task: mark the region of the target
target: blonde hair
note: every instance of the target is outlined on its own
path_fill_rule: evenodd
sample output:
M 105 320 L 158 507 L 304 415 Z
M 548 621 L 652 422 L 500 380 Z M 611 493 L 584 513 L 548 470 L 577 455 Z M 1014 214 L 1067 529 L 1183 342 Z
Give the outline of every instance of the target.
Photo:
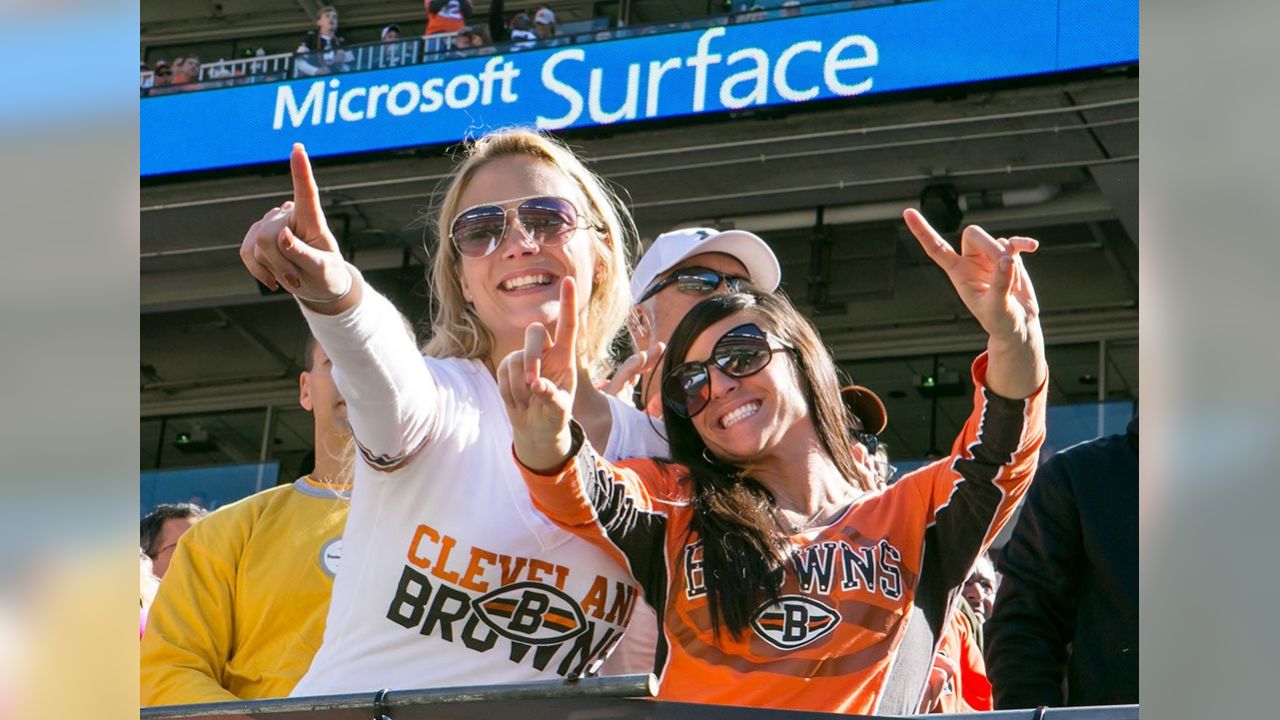
M 543 133 L 517 128 L 495 131 L 468 144 L 465 159 L 453 169 L 435 221 L 438 244 L 429 278 L 430 286 L 436 301 L 431 320 L 431 335 L 422 352 L 433 357 L 488 358 L 494 347 L 494 338 L 464 298 L 459 276 L 460 255 L 449 238 L 449 226 L 459 209 L 459 200 L 475 172 L 497 158 L 519 156 L 530 157 L 550 164 L 576 183 L 588 205 L 581 209 L 587 219 L 595 270 L 592 292 L 583 306 L 584 316 L 579 329 L 578 358 L 597 376 L 610 368 L 610 345 L 624 324 L 630 307 L 629 282 L 629 248 L 637 234 L 633 222 L 618 196 L 596 174 L 586 168 L 568 147 Z

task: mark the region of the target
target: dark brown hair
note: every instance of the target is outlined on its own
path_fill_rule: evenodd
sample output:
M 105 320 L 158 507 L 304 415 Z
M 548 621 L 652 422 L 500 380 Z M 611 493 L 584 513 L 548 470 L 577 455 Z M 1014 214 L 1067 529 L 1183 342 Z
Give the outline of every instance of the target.
M 703 571 L 714 633 L 718 636 L 724 627 L 735 637 L 747 629 L 754 613 L 764 599 L 776 601 L 789 554 L 788 541 L 775 518 L 775 502 L 771 493 L 743 469 L 717 460 L 707 447 L 690 419 L 673 412 L 664 400 L 663 411 L 672 460 L 687 467 L 693 482 L 693 518 L 690 531 L 697 533 L 703 545 Z M 818 437 L 837 468 L 853 485 L 870 491 L 871 479 L 862 477 L 850 450 L 850 431 L 859 427 L 841 400 L 835 365 L 813 326 L 783 294 L 745 288 L 740 292 L 707 298 L 696 305 L 675 329 L 665 355 L 663 378 L 687 359 L 689 348 L 708 327 L 728 317 L 741 314 L 744 322 L 752 321 L 792 349 L 789 354 L 805 393 Z

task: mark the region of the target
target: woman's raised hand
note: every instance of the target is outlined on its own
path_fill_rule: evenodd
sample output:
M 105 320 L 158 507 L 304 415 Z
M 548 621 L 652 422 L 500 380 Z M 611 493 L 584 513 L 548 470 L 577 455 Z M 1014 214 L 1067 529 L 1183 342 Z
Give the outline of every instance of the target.
M 1045 375 L 1043 339 L 1039 321 L 1039 308 L 1034 289 L 1019 254 L 1034 252 L 1039 244 L 1036 240 L 1024 237 L 994 238 L 979 226 L 966 226 L 961 237 L 961 250 L 959 254 L 933 229 L 921 213 L 913 209 L 904 211 L 904 219 L 926 253 L 947 275 L 967 308 L 989 335 L 990 362 L 987 380 L 992 390 L 1005 397 L 1020 398 L 1030 395 L 1043 382 Z
M 499 389 L 513 427 L 514 447 L 517 458 L 528 467 L 535 470 L 556 469 L 568 458 L 572 442 L 569 429 L 578 378 L 577 341 L 578 314 L 575 283 L 572 277 L 565 277 L 560 286 L 560 311 L 553 340 L 543 324 L 533 323 L 526 328 L 525 347 L 505 357 L 496 372 Z
M 290 159 L 294 200 L 272 210 L 251 226 L 242 243 L 240 255 L 247 269 L 257 280 L 273 290 L 281 287 L 320 310 L 336 314 L 355 302 L 350 293 L 355 280 L 342 257 L 336 240 L 328 228 L 319 197 L 319 193 L 306 152 L 301 144 L 294 144 Z
M 959 254 L 933 229 L 921 213 L 913 209 L 904 211 L 904 219 L 928 256 L 946 273 L 965 305 L 990 336 L 1001 339 L 1024 340 L 1038 323 L 1039 308 L 1033 287 L 1019 254 L 1034 252 L 1038 247 L 1038 241 L 1025 237 L 995 238 L 976 225 L 967 226 L 962 234 Z

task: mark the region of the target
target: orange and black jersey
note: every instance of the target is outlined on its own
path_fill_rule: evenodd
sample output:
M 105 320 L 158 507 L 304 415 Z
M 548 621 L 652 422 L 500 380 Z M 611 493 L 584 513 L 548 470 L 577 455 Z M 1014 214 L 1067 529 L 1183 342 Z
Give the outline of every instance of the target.
M 748 632 L 714 638 L 703 582 L 700 537 L 692 531 L 691 482 L 682 466 L 652 460 L 604 461 L 582 440 L 581 428 L 574 427 L 576 454 L 558 474 L 547 476 L 521 468 L 535 505 L 557 524 L 603 547 L 640 582 L 663 627 L 656 660 L 661 683 L 659 698 L 681 701 L 860 714 L 914 713 L 922 697 L 935 648 L 960 589 L 978 555 L 989 545 L 1029 486 L 1044 433 L 1045 388 L 1024 400 L 1002 399 L 985 388 L 986 355 L 973 362 L 975 408 L 953 446 L 951 456 L 909 474 L 887 489 L 862 495 L 835 523 L 791 537 L 793 553 L 777 602 L 765 601 L 755 612 Z

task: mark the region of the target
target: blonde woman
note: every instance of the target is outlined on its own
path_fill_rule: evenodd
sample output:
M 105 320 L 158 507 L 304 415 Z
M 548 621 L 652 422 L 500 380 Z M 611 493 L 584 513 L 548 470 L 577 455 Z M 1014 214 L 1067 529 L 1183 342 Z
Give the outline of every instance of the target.
M 583 300 L 576 354 L 583 375 L 573 407 L 595 445 L 614 458 L 666 454 L 666 447 L 643 414 L 594 389 L 591 377 L 606 368 L 609 345 L 628 311 L 626 239 L 633 229 L 618 201 L 568 149 L 538 133 L 511 129 L 478 139 L 455 170 L 439 210 L 437 250 L 431 275 L 437 309 L 427 345 L 421 352 L 404 337 L 395 308 L 343 260 L 327 227 L 305 151 L 297 144 L 291 158 L 295 198 L 251 227 L 240 253 L 251 274 L 272 288 L 282 286 L 297 297 L 311 329 L 332 360 L 360 454 L 343 550 L 322 647 L 293 696 L 550 679 L 594 671 L 643 604 L 638 585 L 599 549 L 551 524 L 533 508 L 511 454 L 512 434 L 493 374 L 505 355 L 550 343 L 547 335 L 525 334 L 529 325 L 554 329 L 560 311 L 562 279 L 573 278 Z M 648 672 L 650 659 L 617 671 Z

